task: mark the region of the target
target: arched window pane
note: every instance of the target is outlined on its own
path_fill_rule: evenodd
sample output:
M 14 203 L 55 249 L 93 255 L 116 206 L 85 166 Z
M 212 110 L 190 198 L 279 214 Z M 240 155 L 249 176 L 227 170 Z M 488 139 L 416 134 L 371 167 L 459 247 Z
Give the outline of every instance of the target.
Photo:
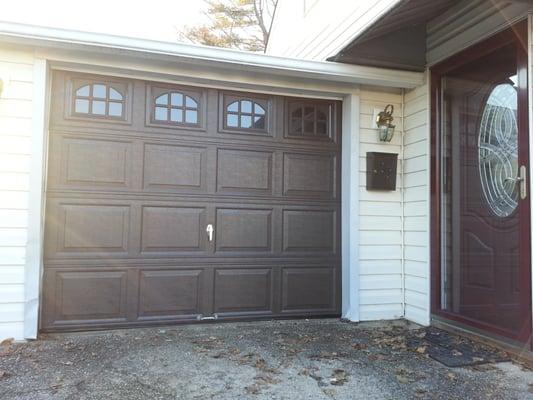
M 89 97 L 90 93 L 90 87 L 89 85 L 85 85 L 77 90 L 76 92 L 76 96 L 85 97 Z
M 228 105 L 227 110 L 229 112 L 238 112 L 238 102 L 236 101 Z
M 174 106 L 183 106 L 183 94 L 179 93 L 172 93 L 171 96 L 171 105 Z
M 197 102 L 192 98 L 188 96 L 186 96 L 186 106 L 190 108 L 197 108 Z
M 123 98 L 122 94 L 116 90 L 114 88 L 110 87 L 109 92 L 109 98 L 112 100 L 122 100 Z
M 93 92 L 92 96 L 95 98 L 105 99 L 106 97 L 106 86 L 102 84 L 94 84 L 93 87 Z
M 265 112 L 264 108 L 259 105 L 260 104 L 254 103 L 254 113 L 260 115 L 264 115 L 265 113 Z
M 155 103 L 159 105 L 167 105 L 168 103 L 168 94 L 164 94 L 157 97 Z
M 241 100 L 241 112 L 246 113 L 251 113 L 252 111 L 252 102 L 247 100 L 243 100 L 242 102 Z

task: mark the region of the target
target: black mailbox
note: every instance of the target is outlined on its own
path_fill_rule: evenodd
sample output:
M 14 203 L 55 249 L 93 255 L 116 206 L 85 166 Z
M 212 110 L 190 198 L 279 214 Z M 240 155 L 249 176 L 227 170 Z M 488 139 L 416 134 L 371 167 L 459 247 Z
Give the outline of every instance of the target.
M 397 164 L 398 154 L 392 153 L 371 152 L 367 152 L 366 156 L 367 162 L 366 185 L 366 190 L 379 190 L 392 191 L 396 190 L 396 186 Z

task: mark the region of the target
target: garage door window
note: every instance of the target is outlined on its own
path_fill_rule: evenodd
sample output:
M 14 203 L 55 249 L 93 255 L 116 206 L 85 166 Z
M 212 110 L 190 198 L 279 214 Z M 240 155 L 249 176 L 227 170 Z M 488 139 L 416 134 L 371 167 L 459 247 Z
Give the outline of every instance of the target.
M 174 124 L 178 124 L 199 125 L 199 105 L 196 99 L 184 93 L 177 91 L 170 91 L 158 95 L 155 99 L 154 104 L 154 111 L 153 113 L 155 122 L 160 122 Z
M 312 103 L 308 103 L 297 101 L 291 101 L 288 106 L 289 120 L 288 134 L 292 137 L 319 138 L 330 138 L 330 126 L 331 104 Z
M 224 129 L 228 130 L 247 131 L 261 133 L 267 133 L 268 106 L 268 101 L 264 99 L 241 98 L 236 96 L 224 96 L 223 113 Z
M 74 103 L 74 113 L 79 115 L 124 119 L 125 100 L 124 95 L 119 89 L 104 83 L 94 83 L 80 86 L 75 90 Z

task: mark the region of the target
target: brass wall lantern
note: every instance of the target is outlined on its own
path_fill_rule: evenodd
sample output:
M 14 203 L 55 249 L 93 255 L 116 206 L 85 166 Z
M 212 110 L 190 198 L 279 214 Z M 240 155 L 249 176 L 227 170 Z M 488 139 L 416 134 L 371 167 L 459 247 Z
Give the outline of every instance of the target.
M 395 127 L 392 123 L 394 119 L 393 116 L 394 106 L 390 104 L 385 107 L 385 109 L 378 114 L 375 121 L 379 131 L 379 137 L 380 141 L 385 142 L 390 142 L 394 134 Z

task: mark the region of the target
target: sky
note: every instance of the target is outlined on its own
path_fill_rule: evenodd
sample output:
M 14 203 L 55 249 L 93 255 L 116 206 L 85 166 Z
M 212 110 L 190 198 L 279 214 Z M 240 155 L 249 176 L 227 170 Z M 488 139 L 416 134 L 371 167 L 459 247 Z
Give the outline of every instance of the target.
M 202 12 L 205 6 L 202 0 L 64 0 L 6 0 L 9 5 L 5 4 L 0 13 L 0 21 L 21 23 L 67 29 L 102 33 L 173 42 L 178 40 L 178 31 L 184 27 L 197 25 L 206 21 L 206 17 Z

